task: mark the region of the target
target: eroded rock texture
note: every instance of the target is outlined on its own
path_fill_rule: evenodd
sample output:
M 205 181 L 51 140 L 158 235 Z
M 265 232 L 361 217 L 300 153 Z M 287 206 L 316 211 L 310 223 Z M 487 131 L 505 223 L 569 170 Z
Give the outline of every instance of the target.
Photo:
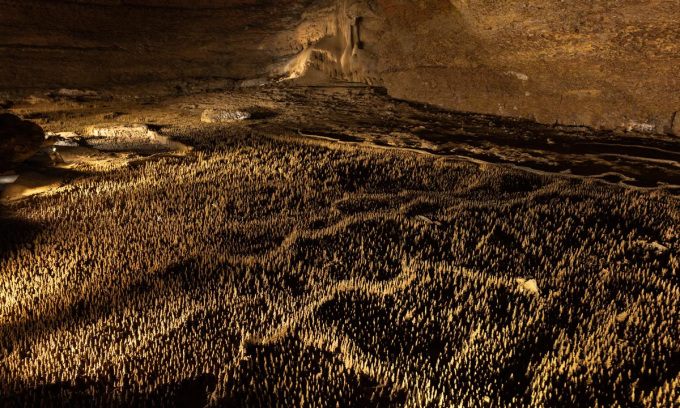
M 586 2 L 566 0 L 335 0 L 236 1 L 130 0 L 28 1 L 0 0 L 0 28 L 3 69 L 0 75 L 0 89 L 78 87 L 102 88 L 110 85 L 227 78 L 236 80 L 274 78 L 298 77 L 310 72 L 321 72 L 337 78 L 385 86 L 392 96 L 459 110 L 523 117 L 550 124 L 582 125 L 656 133 L 680 133 L 680 121 L 675 119 L 680 108 L 680 27 L 680 2 L 676 0 L 595 0 Z
M 680 125 L 675 118 L 680 106 L 680 79 L 677 68 L 680 64 L 680 28 L 672 22 L 680 20 L 680 5 L 678 1 L 597 0 L 586 2 L 555 0 L 528 1 L 498 0 L 388 0 L 362 1 L 340 0 L 334 8 L 329 31 L 335 38 L 334 43 L 325 36 L 311 49 L 335 49 L 336 66 L 328 67 L 328 52 L 321 55 L 325 71 L 352 80 L 382 83 L 394 97 L 423 102 L 458 110 L 523 117 L 550 124 L 582 125 L 657 133 L 680 132 Z
M 397 97 L 422 101 L 462 110 L 532 118 L 544 123 L 556 123 L 659 132 L 678 131 L 678 124 L 672 122 L 676 111 L 680 109 L 680 77 L 677 70 L 680 60 L 680 27 L 672 22 L 680 20 L 680 5 L 679 1 L 595 0 L 586 2 L 554 0 L 529 1 L 497 0 L 432 0 L 428 1 L 380 0 L 379 5 L 387 27 L 379 48 L 380 74 L 391 93 Z

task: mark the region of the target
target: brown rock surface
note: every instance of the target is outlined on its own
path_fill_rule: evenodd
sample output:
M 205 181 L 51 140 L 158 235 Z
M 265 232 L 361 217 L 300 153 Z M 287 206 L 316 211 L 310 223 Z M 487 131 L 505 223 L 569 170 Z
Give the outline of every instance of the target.
M 39 125 L 21 119 L 14 115 L 5 113 L 0 115 L 0 171 L 5 171 L 10 169 L 14 164 L 22 161 L 30 157 L 36 153 L 45 139 L 43 130 Z
M 380 0 L 379 4 L 387 26 L 379 48 L 380 74 L 391 94 L 396 97 L 426 102 L 461 110 L 531 118 L 541 122 L 660 132 L 670 132 L 673 115 L 680 105 L 680 79 L 677 68 L 680 64 L 680 29 L 672 22 L 680 20 L 680 3 L 676 1 L 613 1 L 598 0 L 583 2 L 547 0 L 533 2 L 523 1 L 442 0 L 430 1 Z
M 375 2 L 342 0 L 328 10 L 332 16 L 327 22 L 323 37 L 315 33 L 311 22 L 298 27 L 319 40 L 307 52 L 317 55 L 310 65 L 341 78 L 383 84 L 394 97 L 427 103 L 451 109 L 526 118 L 549 124 L 577 125 L 655 133 L 677 133 L 678 126 L 673 119 L 680 103 L 680 79 L 677 68 L 680 64 L 680 29 L 672 22 L 680 20 L 680 4 L 677 0 L 659 1 L 613 1 L 567 2 L 558 0 L 526 1 L 498 0 L 380 0 Z
M 680 28 L 680 5 L 677 0 L 639 1 L 634 0 L 581 2 L 554 0 L 375 0 L 197 1 L 121 0 L 37 1 L 0 0 L 0 46 L 3 70 L 0 74 L 0 92 L 30 91 L 37 89 L 99 89 L 122 84 L 143 84 L 147 88 L 163 82 L 165 90 L 214 89 L 195 85 L 219 79 L 244 80 L 240 84 L 261 84 L 264 78 L 299 77 L 311 69 L 337 78 L 385 86 L 393 97 L 433 104 L 450 109 L 527 118 L 549 124 L 579 125 L 654 133 L 679 133 L 675 114 L 680 108 Z
M 102 88 L 125 84 L 146 84 L 168 81 L 177 83 L 196 78 L 253 78 L 270 74 L 268 67 L 283 55 L 292 54 L 298 50 L 281 49 L 284 45 L 270 43 L 273 35 L 295 25 L 301 12 L 311 0 L 190 0 L 116 0 L 34 1 L 0 0 L 0 66 L 0 92 L 21 90 L 73 88 Z

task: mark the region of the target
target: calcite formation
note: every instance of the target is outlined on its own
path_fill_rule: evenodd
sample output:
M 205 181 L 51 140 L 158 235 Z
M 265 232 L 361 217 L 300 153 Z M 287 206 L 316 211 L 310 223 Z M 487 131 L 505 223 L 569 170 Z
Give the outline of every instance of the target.
M 90 127 L 86 130 L 85 141 L 87 145 L 98 150 L 109 151 L 127 151 L 132 150 L 145 151 L 170 150 L 174 149 L 174 145 L 169 141 L 167 137 L 161 135 L 156 131 L 143 124 L 130 124 L 126 125 L 109 127 Z

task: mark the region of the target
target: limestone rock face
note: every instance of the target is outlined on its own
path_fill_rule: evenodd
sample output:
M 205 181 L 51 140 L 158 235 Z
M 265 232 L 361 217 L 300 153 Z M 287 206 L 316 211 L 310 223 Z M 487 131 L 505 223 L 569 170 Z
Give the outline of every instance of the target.
M 13 165 L 22 161 L 34 155 L 40 148 L 45 139 L 44 132 L 40 126 L 29 121 L 25 121 L 15 115 L 7 113 L 0 113 L 0 171 L 6 171 L 12 168 Z
M 293 37 L 304 50 L 286 66 L 290 77 L 300 76 L 307 69 L 317 69 L 333 77 L 385 86 L 391 96 L 457 110 L 526 118 L 547 124 L 578 125 L 652 133 L 679 133 L 676 114 L 680 109 L 680 78 L 676 67 L 680 65 L 680 27 L 672 22 L 680 20 L 680 9 L 678 1 L 597 0 L 582 2 L 555 0 L 338 0 L 334 2 L 317 2 L 304 13 Z
M 65 90 L 100 89 L 121 84 L 137 84 L 147 87 L 163 81 L 179 81 L 173 89 L 183 90 L 186 83 L 209 83 L 216 80 L 261 84 L 268 78 L 297 78 L 311 71 L 342 79 L 384 86 L 396 98 L 428 103 L 449 109 L 527 118 L 548 124 L 579 125 L 653 133 L 680 133 L 677 113 L 680 109 L 680 25 L 679 1 L 601 0 L 584 1 L 540 0 L 81 0 L 74 1 L 0 0 L 0 94 L 32 89 Z
M 523 117 L 550 124 L 579 125 L 658 133 L 678 132 L 673 119 L 680 106 L 680 77 L 677 73 L 680 60 L 680 27 L 672 22 L 680 21 L 680 5 L 677 1 L 595 0 L 584 2 L 552 0 L 529 1 L 523 0 L 378 0 L 378 9 L 385 22 L 384 34 L 378 47 L 379 73 L 390 93 L 395 97 L 425 102 L 459 110 Z

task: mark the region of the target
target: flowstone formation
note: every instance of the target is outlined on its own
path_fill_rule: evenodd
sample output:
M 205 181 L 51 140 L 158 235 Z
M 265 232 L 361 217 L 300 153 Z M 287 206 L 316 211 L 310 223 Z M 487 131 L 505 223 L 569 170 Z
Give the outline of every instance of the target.
M 201 120 L 202 122 L 209 123 L 230 122 L 244 120 L 249 118 L 252 116 L 249 112 L 238 110 L 232 110 L 218 109 L 210 108 L 212 109 L 207 109 L 202 113 Z

